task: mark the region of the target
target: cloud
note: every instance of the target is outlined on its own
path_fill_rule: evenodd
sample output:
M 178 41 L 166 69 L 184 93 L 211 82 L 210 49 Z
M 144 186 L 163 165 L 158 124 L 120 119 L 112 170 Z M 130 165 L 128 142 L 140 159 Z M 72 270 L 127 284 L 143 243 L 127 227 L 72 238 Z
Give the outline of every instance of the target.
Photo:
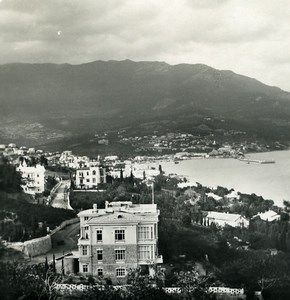
M 0 63 L 19 62 L 29 62 L 82 63 L 100 59 L 105 60 L 115 59 L 152 60 L 161 60 L 170 63 L 204 63 L 222 69 L 229 69 L 290 90 L 290 83 L 286 82 L 285 75 L 289 78 L 290 69 L 287 61 L 290 51 L 289 23 L 290 15 L 287 0 L 266 0 L 262 1 L 244 0 L 173 0 L 169 1 L 157 0 L 108 0 L 104 1 L 88 0 L 1 0 L 0 5 L 0 40 L 1 52 Z

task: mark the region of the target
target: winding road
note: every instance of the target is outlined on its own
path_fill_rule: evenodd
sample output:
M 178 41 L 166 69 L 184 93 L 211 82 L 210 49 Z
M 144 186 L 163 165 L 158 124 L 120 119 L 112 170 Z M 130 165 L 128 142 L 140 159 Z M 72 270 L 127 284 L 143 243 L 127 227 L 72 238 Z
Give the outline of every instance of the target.
M 56 190 L 54 194 L 51 202 L 51 206 L 56 208 L 71 209 L 69 202 L 69 189 L 71 184 L 70 180 L 64 180 L 60 182 L 60 184 Z

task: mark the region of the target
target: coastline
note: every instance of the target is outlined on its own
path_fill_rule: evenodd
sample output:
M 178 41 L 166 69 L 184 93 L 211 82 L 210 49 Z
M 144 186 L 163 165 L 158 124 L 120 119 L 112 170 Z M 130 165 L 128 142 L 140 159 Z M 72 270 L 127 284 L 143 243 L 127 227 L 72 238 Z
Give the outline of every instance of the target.
M 283 200 L 290 200 L 290 189 L 289 185 L 290 177 L 290 148 L 286 151 L 272 151 L 255 153 L 251 154 L 251 158 L 258 159 L 274 159 L 277 163 L 269 164 L 260 164 L 254 163 L 250 164 L 244 163 L 232 157 L 226 158 L 216 158 L 198 159 L 194 158 L 190 159 L 182 160 L 177 164 L 172 161 L 157 160 L 145 163 L 150 167 L 156 167 L 160 163 L 165 174 L 174 173 L 178 175 L 184 175 L 189 178 L 191 182 L 197 182 L 210 187 L 219 185 L 230 189 L 232 188 L 239 192 L 249 194 L 254 193 L 261 196 L 265 199 L 273 200 L 277 206 L 283 206 Z

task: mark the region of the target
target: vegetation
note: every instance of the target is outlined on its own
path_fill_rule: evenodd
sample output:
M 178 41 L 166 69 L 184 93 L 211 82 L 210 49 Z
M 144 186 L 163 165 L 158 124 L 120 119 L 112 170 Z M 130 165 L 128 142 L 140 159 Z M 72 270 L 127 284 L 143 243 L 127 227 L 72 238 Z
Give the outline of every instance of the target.
M 3 163 L 5 164 L 0 164 L 0 192 L 5 191 L 11 193 L 16 193 L 21 191 L 22 190 L 20 186 L 21 182 L 21 176 L 16 170 L 15 166 L 13 166 L 7 163 Z
M 10 198 L 9 194 L 2 193 L 0 196 L 0 234 L 3 239 L 11 241 L 23 241 L 45 235 L 47 232 L 46 227 L 53 229 L 65 220 L 73 218 L 77 215 L 74 211 L 50 207 L 45 205 L 37 205 L 29 203 L 22 199 L 14 199 Z
M 76 212 L 63 209 L 54 208 L 44 205 L 37 205 L 29 203 L 25 200 L 26 195 L 22 193 L 20 185 L 21 183 L 21 175 L 16 171 L 16 167 L 4 162 L 4 164 L 0 165 L 0 236 L 4 239 L 12 242 L 17 241 L 23 241 L 42 236 L 47 234 L 47 227 L 52 229 L 59 225 L 62 221 L 76 217 Z M 49 188 L 54 184 L 54 180 L 51 177 L 48 181 Z
M 150 191 L 146 184 L 142 183 L 142 181 L 138 179 L 131 177 L 127 178 L 120 179 L 116 179 L 110 184 L 103 184 L 99 186 L 103 191 L 100 192 L 72 191 L 70 195 L 71 205 L 74 209 L 78 210 L 83 209 L 88 209 L 92 208 L 93 204 L 97 203 L 100 208 L 105 208 L 105 201 L 132 201 L 136 203 L 144 203 L 149 200 L 149 195 Z

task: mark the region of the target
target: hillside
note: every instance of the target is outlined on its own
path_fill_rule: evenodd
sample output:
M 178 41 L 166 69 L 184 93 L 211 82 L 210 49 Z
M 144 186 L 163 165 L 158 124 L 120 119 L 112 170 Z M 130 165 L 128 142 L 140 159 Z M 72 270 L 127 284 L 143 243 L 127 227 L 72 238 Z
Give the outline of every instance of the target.
M 128 126 L 144 128 L 159 128 L 163 130 L 186 130 L 203 125 L 209 126 L 209 131 L 221 128 L 243 130 L 250 136 L 256 136 L 271 140 L 290 141 L 290 94 L 278 88 L 268 86 L 256 80 L 227 71 L 221 71 L 202 64 L 193 65 L 183 64 L 173 66 L 162 62 L 135 62 L 126 60 L 124 61 L 98 61 L 81 65 L 31 64 L 10 64 L 0 66 L 0 140 L 4 142 L 12 140 L 30 145 L 45 144 L 66 139 L 70 140 L 100 131 Z M 213 118 L 214 122 L 207 124 L 203 121 L 207 117 Z

